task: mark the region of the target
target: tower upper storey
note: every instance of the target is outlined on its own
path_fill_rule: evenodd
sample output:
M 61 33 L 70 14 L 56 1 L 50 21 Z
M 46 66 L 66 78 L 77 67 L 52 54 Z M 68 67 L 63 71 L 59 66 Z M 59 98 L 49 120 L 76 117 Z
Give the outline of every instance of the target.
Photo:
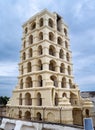
M 30 32 L 33 31 L 35 30 L 33 29 L 40 29 L 40 27 L 42 27 L 46 26 L 51 27 L 54 31 L 58 31 L 59 32 L 65 36 L 68 36 L 68 28 L 66 24 L 64 22 L 61 16 L 54 12 L 55 13 L 52 13 L 45 9 L 46 10 L 44 10 L 39 13 L 38 13 L 32 17 L 27 21 L 24 23 L 22 27 L 23 27 L 23 34 L 26 35 Z

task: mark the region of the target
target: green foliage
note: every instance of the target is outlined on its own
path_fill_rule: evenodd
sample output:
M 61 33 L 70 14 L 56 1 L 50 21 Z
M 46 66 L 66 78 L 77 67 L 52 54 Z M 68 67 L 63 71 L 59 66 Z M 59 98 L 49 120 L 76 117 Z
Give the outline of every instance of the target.
M 0 96 L 0 105 L 6 105 L 9 100 L 9 97 L 6 96 L 2 97 L 4 96 Z

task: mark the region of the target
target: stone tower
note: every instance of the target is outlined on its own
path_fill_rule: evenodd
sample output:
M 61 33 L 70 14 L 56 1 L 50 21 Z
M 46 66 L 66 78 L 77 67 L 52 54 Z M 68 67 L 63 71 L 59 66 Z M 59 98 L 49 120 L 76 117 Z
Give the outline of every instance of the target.
M 53 122 L 69 124 L 82 124 L 82 121 L 83 117 L 87 117 L 91 116 L 91 112 L 92 104 L 89 100 L 90 99 L 84 100 L 81 98 L 80 93 L 78 86 L 74 83 L 74 77 L 72 71 L 73 71 L 72 66 L 72 53 L 70 50 L 70 42 L 68 34 L 68 28 L 67 26 L 62 19 L 62 17 L 56 13 L 52 13 L 47 10 L 44 10 L 39 13 L 35 15 L 26 22 L 23 25 L 22 47 L 20 53 L 19 74 L 18 79 L 18 83 L 16 87 L 13 92 L 12 98 L 10 100 L 7 105 L 7 116 L 12 117 L 30 120 L 40 120 L 49 122 Z

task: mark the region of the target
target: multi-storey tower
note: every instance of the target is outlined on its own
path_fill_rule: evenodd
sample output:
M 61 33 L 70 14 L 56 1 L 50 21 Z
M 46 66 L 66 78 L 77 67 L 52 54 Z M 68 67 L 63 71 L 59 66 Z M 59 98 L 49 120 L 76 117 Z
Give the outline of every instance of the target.
M 74 82 L 74 77 L 72 71 L 72 58 L 70 48 L 68 33 L 68 28 L 67 26 L 62 19 L 62 17 L 56 13 L 51 13 L 47 10 L 43 10 L 43 11 L 35 15 L 26 22 L 23 26 L 22 48 L 20 52 L 19 74 L 18 79 L 18 83 L 15 89 L 14 89 L 12 98 L 10 100 L 7 105 L 7 116 L 18 118 L 21 118 L 35 120 L 41 120 L 51 122 L 57 122 L 71 124 L 82 124 L 82 121 L 83 117 L 90 116 L 91 112 L 92 104 L 89 100 L 83 100 L 80 96 L 80 92 L 77 85 Z

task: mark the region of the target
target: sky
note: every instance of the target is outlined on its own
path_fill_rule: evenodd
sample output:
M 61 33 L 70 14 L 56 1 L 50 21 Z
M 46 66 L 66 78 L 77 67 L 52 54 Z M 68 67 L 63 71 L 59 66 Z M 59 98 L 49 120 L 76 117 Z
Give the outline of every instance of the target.
M 95 0 L 48 0 L 48 2 L 45 0 L 0 0 L 0 96 L 11 96 L 13 91 L 17 84 L 18 80 L 17 78 L 19 74 L 18 69 L 18 64 L 20 61 L 20 54 L 22 33 L 22 26 L 25 21 L 26 21 L 35 14 L 43 10 L 43 9 L 47 9 L 51 12 L 56 12 L 63 17 L 64 22 L 68 25 L 69 28 L 70 46 L 72 52 L 73 72 L 74 76 L 74 80 L 79 86 L 80 91 L 95 91 Z

